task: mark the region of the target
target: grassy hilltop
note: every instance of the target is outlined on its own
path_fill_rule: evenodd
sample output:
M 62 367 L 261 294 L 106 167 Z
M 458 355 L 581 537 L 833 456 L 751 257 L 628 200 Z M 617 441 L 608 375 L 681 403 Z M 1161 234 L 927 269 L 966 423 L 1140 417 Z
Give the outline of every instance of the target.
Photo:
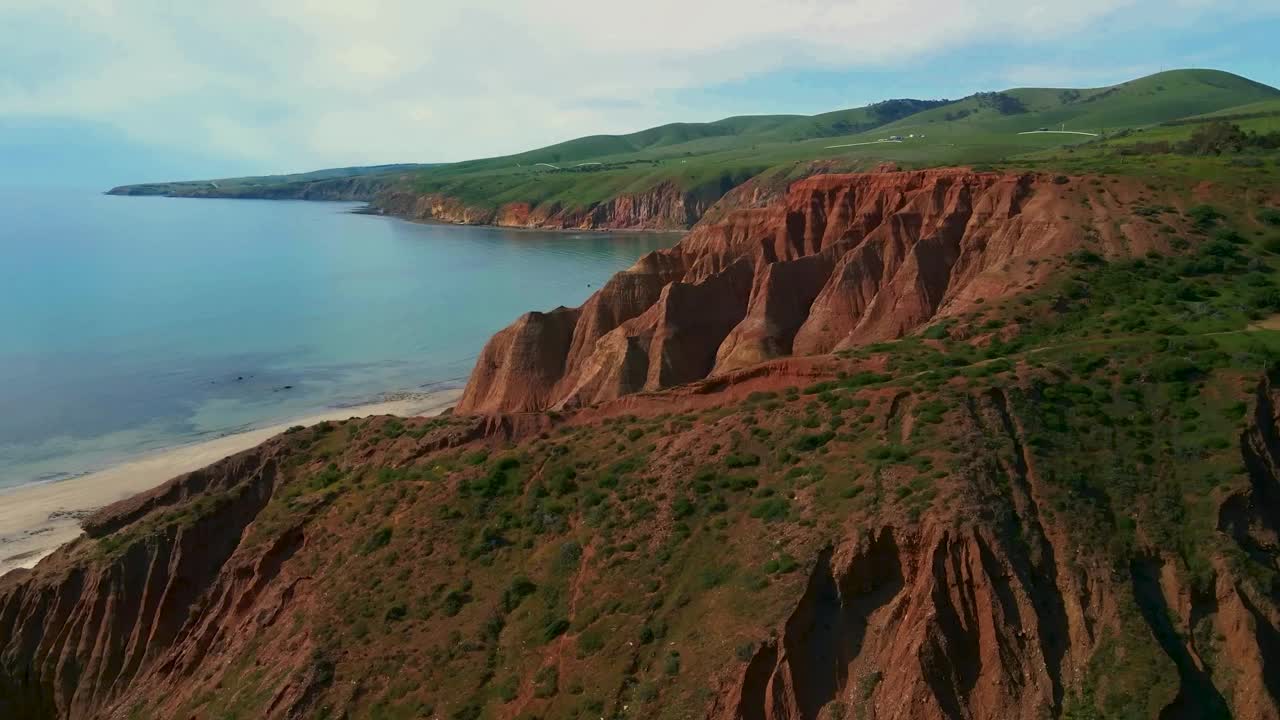
M 589 136 L 518 154 L 428 167 L 402 166 L 346 169 L 293 176 L 223 180 L 212 190 L 207 182 L 128 186 L 112 190 L 123 194 L 279 195 L 312 187 L 334 177 L 345 180 L 355 175 L 423 193 L 437 193 L 477 207 L 496 207 L 509 202 L 586 207 L 623 194 L 642 192 L 667 182 L 686 192 L 708 187 L 723 191 L 767 170 L 782 178 L 812 173 L 817 165 L 826 170 L 865 170 L 887 160 L 908 167 L 1011 162 L 1044 157 L 1044 153 L 1098 142 L 1092 135 L 1033 132 L 1042 128 L 1099 134 L 1099 138 L 1155 130 L 1180 137 L 1190 134 L 1183 123 L 1167 129 L 1162 124 L 1242 115 L 1250 126 L 1274 126 L 1280 106 L 1280 90 L 1228 73 L 1210 70 L 1174 70 L 1100 89 L 1021 88 L 977 94 L 955 101 L 897 100 L 812 116 L 782 115 L 732 117 L 709 123 L 673 123 L 630 134 Z M 902 142 L 876 142 L 898 135 Z

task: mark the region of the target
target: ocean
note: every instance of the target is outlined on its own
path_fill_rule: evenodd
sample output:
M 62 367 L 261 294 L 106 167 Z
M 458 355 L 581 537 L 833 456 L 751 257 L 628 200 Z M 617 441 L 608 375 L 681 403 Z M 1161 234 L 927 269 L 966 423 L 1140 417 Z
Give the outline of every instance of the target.
M 152 451 L 300 417 L 338 406 L 374 401 L 387 394 L 428 391 L 461 385 L 488 336 L 528 310 L 579 304 L 612 275 L 651 250 L 674 244 L 675 235 L 538 232 L 426 224 L 351 213 L 358 203 L 113 197 L 90 192 L 0 188 L 0 488 L 74 476 Z

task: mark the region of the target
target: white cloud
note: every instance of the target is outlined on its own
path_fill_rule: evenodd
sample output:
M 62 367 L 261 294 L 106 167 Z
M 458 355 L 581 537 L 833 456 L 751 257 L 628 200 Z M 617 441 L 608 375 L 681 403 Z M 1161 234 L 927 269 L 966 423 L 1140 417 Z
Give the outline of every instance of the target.
M 982 42 L 1047 43 L 1128 14 L 1160 12 L 1168 0 L 1076 0 L 1070 3 L 1015 0 L 652 0 L 642 3 L 607 0 L 363 0 L 282 0 L 266 3 L 235 0 L 197 5 L 156 0 L 98 0 L 65 4 L 21 0 L 0 10 L 0 67 L 19 69 L 19 77 L 0 77 L 0 114 L 103 120 L 145 141 L 245 158 L 268 170 L 305 169 L 334 164 L 461 159 L 513 151 L 592 132 L 622 132 L 685 117 L 672 92 L 740 80 L 757 74 L 803 66 L 815 68 L 882 68 Z M 1200 0 L 1175 0 L 1187 23 L 1200 13 L 1223 13 L 1222 5 Z M 1267 4 L 1235 0 L 1231 12 L 1257 12 Z M 1027 67 L 1021 75 L 1043 79 L 1044 68 Z

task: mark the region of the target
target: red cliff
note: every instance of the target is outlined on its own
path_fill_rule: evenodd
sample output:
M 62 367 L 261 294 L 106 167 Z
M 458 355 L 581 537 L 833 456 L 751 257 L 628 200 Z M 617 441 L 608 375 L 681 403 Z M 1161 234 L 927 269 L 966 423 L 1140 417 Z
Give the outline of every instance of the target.
M 483 351 L 458 409 L 463 412 L 525 411 L 587 405 L 640 390 L 655 390 L 792 354 L 818 354 L 901 336 L 938 317 L 960 313 L 1043 280 L 1051 266 L 1039 260 L 1085 246 L 1104 254 L 1140 253 L 1158 244 L 1150 228 L 1138 223 L 1116 223 L 1133 188 L 1030 175 L 945 170 L 816 176 L 795 182 L 782 197 L 763 196 L 749 183 L 731 192 L 676 247 L 647 256 L 614 277 L 580 309 L 528 314 L 493 338 Z
M 474 205 L 444 193 L 421 193 L 400 189 L 387 190 L 377 195 L 370 204 L 382 213 L 414 220 L 431 220 L 457 224 L 546 229 L 651 230 L 683 230 L 694 224 L 719 198 L 724 190 L 718 186 L 689 191 L 682 190 L 671 183 L 663 183 L 644 191 L 621 194 L 605 201 L 582 206 L 567 206 L 555 201 L 536 204 L 525 202 L 510 202 L 498 206 Z

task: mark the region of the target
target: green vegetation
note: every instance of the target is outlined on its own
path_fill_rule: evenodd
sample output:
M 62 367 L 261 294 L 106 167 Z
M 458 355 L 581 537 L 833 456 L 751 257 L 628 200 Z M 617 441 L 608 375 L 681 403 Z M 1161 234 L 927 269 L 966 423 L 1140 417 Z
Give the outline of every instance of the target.
M 821 162 L 824 171 L 866 169 L 886 160 L 908 168 L 944 165 L 1036 162 L 1039 155 L 1071 149 L 1094 139 L 1091 135 L 1038 132 L 1041 128 L 1096 133 L 1106 142 L 1115 137 L 1160 139 L 1168 133 L 1178 142 L 1191 134 L 1187 127 L 1160 124 L 1231 119 L 1246 124 L 1272 122 L 1280 91 L 1228 73 L 1209 70 L 1180 70 L 1161 73 L 1111 87 L 1091 89 L 1023 88 L 976 94 L 957 101 L 896 100 L 813 116 L 742 116 L 709 123 L 674 123 L 626 135 L 585 137 L 518 154 L 431 167 L 347 168 L 303 175 L 221 180 L 216 190 L 207 182 L 133 186 L 140 193 L 287 195 L 318 181 L 343 180 L 358 174 L 425 193 L 439 193 L 475 207 L 494 208 L 510 201 L 582 209 L 622 194 L 647 192 L 664 184 L 711 200 L 752 177 L 763 187 L 783 187 L 789 180 L 814 172 L 813 162 Z M 876 142 L 892 137 L 902 137 L 901 142 Z

